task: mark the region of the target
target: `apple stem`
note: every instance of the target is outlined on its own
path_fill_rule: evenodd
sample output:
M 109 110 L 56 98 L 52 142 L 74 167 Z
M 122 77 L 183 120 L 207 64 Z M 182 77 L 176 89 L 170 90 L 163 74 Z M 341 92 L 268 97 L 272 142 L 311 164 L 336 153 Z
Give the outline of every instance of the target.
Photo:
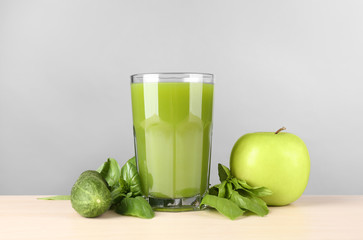
M 275 134 L 277 134 L 281 131 L 286 130 L 286 128 L 284 127 L 282 127 L 276 131 Z

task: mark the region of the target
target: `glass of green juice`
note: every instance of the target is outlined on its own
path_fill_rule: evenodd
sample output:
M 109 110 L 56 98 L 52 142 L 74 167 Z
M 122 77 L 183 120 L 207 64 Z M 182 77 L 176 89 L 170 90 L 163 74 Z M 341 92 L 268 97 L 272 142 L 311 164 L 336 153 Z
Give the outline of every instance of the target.
M 136 74 L 131 76 L 131 87 L 134 139 L 134 143 L 138 170 L 140 175 L 143 194 L 148 200 L 151 206 L 158 211 L 183 211 L 198 210 L 202 196 L 206 193 L 209 185 L 209 179 L 211 152 L 213 95 L 214 83 L 213 75 L 204 73 L 151 73 L 149 74 Z

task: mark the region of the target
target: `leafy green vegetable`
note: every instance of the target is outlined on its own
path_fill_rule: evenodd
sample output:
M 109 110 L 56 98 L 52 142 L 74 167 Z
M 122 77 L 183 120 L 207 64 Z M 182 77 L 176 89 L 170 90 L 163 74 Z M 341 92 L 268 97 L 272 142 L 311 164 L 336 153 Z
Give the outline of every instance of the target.
M 130 163 L 134 165 L 135 166 L 137 166 L 136 161 L 136 157 L 135 156 L 131 158 L 127 161 Z
M 238 184 L 243 188 L 246 189 L 252 189 L 255 188 L 247 184 L 247 182 L 245 180 L 237 179 Z
M 123 215 L 135 216 L 137 217 L 149 219 L 154 217 L 154 213 L 150 205 L 149 204 L 143 197 L 138 196 L 134 198 L 125 198 L 122 200 L 120 205 L 116 207 L 116 212 Z
M 107 158 L 109 159 L 99 168 L 97 170 L 107 182 L 110 188 L 115 187 L 115 186 L 118 182 L 120 177 L 120 167 L 118 163 L 115 159 L 111 158 Z
M 112 204 L 114 205 L 120 203 L 123 197 L 126 197 L 126 195 L 128 191 L 128 187 L 126 181 L 120 178 L 118 183 L 117 185 L 112 187 L 111 196 L 112 200 Z
M 141 196 L 142 194 L 141 186 L 141 182 L 136 166 L 135 161 L 135 157 L 132 157 L 121 169 L 121 178 L 126 181 L 133 196 Z
M 227 197 L 226 196 L 226 187 L 227 181 L 222 181 L 220 185 L 218 187 L 218 191 L 219 189 L 218 193 L 218 197 L 223 198 Z
M 106 161 L 98 170 L 105 178 L 108 184 L 111 191 L 112 204 L 111 208 L 120 214 L 133 216 L 147 218 L 151 218 L 154 216 L 154 212 L 148 202 L 140 196 L 142 195 L 141 188 L 141 183 L 139 175 L 136 166 L 136 161 L 135 156 L 126 162 L 122 168 L 120 168 L 116 160 L 111 158 Z
M 240 208 L 253 212 L 260 216 L 264 216 L 264 215 L 268 214 L 269 211 L 265 202 L 259 198 L 255 197 L 256 196 L 246 194 L 240 195 L 237 191 L 233 191 L 230 200 L 237 204 Z
M 233 189 L 232 183 L 228 181 L 226 185 L 226 195 L 225 193 L 226 198 L 230 199 L 232 194 L 234 190 Z
M 124 215 L 128 215 L 147 218 L 152 217 L 149 212 L 147 215 L 145 212 L 146 207 L 153 212 L 150 205 L 144 198 L 143 201 L 138 198 L 142 195 L 141 188 L 141 183 L 139 175 L 137 170 L 135 157 L 130 159 L 120 168 L 116 160 L 110 158 L 97 170 L 102 174 L 106 180 L 108 184 L 111 191 L 112 204 L 111 208 L 116 210 L 116 212 Z
M 105 178 L 109 170 L 110 166 L 110 161 L 107 160 L 107 161 L 102 164 L 96 171 L 98 172 Z
M 98 171 L 89 170 L 82 173 L 72 188 L 71 195 L 63 195 L 40 198 L 37 199 L 48 200 L 71 200 L 72 206 L 79 214 L 85 217 L 95 217 L 100 215 L 109 209 L 115 209 L 117 213 L 144 218 L 151 218 L 154 216 L 154 212 L 148 202 L 142 197 L 140 177 L 137 170 L 135 156 L 127 161 L 125 165 L 121 168 L 115 159 L 109 158 L 96 170 Z
M 96 171 L 89 170 L 82 173 L 72 188 L 71 195 L 71 199 L 72 207 L 81 215 L 85 217 L 96 217 L 104 213 L 110 208 L 112 199 L 111 198 L 111 194 L 105 181 L 100 173 Z
M 131 193 L 133 192 L 129 192 L 126 194 L 126 198 L 131 198 L 133 194 Z
M 208 190 L 208 193 L 211 195 L 219 196 L 218 195 L 219 192 L 218 185 L 216 185 L 212 187 Z
M 272 191 L 269 189 L 265 187 L 259 187 L 261 188 L 251 189 L 249 190 L 252 194 L 258 197 L 262 197 L 272 195 Z
M 227 180 L 227 179 L 232 177 L 229 169 L 225 166 L 221 164 L 218 164 L 218 172 L 219 178 L 221 182 Z
M 56 196 L 46 197 L 38 198 L 36 199 L 43 200 L 70 200 L 71 198 L 71 196 L 69 195 L 58 195 Z
M 247 191 L 258 197 L 262 197 L 271 195 L 272 193 L 272 191 L 265 187 L 253 187 L 247 184 L 248 183 L 244 180 L 242 180 L 238 179 L 238 183 L 241 187 L 241 189 L 249 190 Z
M 242 211 L 242 215 L 246 211 L 252 212 L 260 216 L 265 216 L 269 211 L 266 204 L 260 197 L 267 196 L 272 194 L 271 190 L 265 187 L 258 187 L 250 186 L 246 181 L 238 179 L 232 176 L 228 168 L 222 164 L 218 164 L 218 172 L 221 183 L 214 186 L 209 189 L 207 197 L 207 201 L 203 199 L 201 205 L 203 203 L 211 207 L 215 208 L 221 213 L 232 219 L 230 213 L 233 210 L 228 210 L 228 208 L 235 209 L 235 205 Z M 227 204 L 222 208 L 221 203 Z M 226 203 L 228 202 L 232 202 L 234 204 Z
M 232 220 L 233 220 L 242 215 L 243 215 L 244 211 L 237 206 L 234 202 L 225 198 L 221 198 L 210 194 L 204 196 L 201 203 L 202 204 L 215 208 L 217 211 L 226 216 Z
M 230 181 L 232 184 L 234 189 L 244 189 L 239 183 L 237 178 L 234 178 L 230 179 Z

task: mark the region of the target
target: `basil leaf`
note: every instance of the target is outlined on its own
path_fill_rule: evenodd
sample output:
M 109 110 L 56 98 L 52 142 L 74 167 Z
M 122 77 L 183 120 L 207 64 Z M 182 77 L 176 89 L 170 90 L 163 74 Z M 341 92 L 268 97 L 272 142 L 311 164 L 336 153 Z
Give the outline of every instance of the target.
M 134 166 L 135 158 L 136 157 L 132 157 L 121 169 L 121 176 L 123 180 L 125 180 L 129 187 L 129 189 L 132 193 L 132 196 L 141 196 L 142 194 L 141 186 L 141 182 L 137 169 L 135 164 Z
M 225 190 L 226 188 L 225 198 L 229 199 L 231 197 L 233 190 L 234 192 L 232 185 L 232 183 L 228 182 L 226 184 Z
M 219 178 L 221 182 L 226 180 L 227 179 L 231 177 L 231 174 L 229 169 L 225 166 L 221 164 L 218 164 L 218 172 Z
M 248 184 L 245 180 L 237 179 L 238 182 L 240 186 L 244 188 L 249 190 L 250 189 L 254 189 L 259 187 L 253 187 Z
M 230 180 L 230 181 L 232 184 L 235 190 L 240 189 L 246 189 L 242 187 L 239 183 L 237 178 L 233 178 L 231 179 Z
M 113 189 L 111 192 L 112 204 L 116 204 L 120 203 L 123 198 L 127 196 L 126 195 L 129 189 L 128 188 L 126 181 L 120 178 L 118 184 Z
M 110 166 L 110 162 L 108 160 L 102 164 L 96 171 L 100 173 L 102 176 L 106 176 L 108 171 L 109 171 Z
M 242 193 L 241 195 L 241 192 L 233 191 L 230 200 L 236 204 L 241 208 L 255 213 L 260 216 L 265 216 L 269 211 L 265 202 L 259 198 L 252 195 L 248 193 Z
M 220 198 L 224 198 L 226 195 L 226 187 L 227 181 L 223 181 L 223 183 L 222 181 L 218 188 L 219 192 L 218 190 L 218 197 Z
M 134 198 L 124 198 L 119 206 L 116 207 L 115 211 L 120 214 L 125 215 L 132 216 L 149 219 L 154 217 L 154 213 L 150 205 L 149 204 L 143 197 L 138 196 Z
M 272 191 L 269 189 L 265 187 L 261 187 L 257 188 L 248 190 L 253 193 L 251 194 L 253 194 L 258 197 L 262 197 L 272 195 Z
M 245 189 L 249 192 L 253 194 L 258 197 L 262 197 L 271 195 L 272 193 L 273 192 L 269 189 L 265 187 L 253 187 L 247 184 L 248 183 L 244 180 L 241 180 L 239 179 L 237 180 L 240 186 Z M 237 187 L 236 189 L 238 189 Z
M 59 195 L 55 196 L 48 197 L 36 198 L 39 200 L 69 200 L 71 199 L 70 195 Z
M 218 186 L 220 185 L 217 185 L 213 186 L 213 187 L 209 189 L 208 194 L 218 196 L 219 191 Z
M 133 157 L 132 158 L 127 161 L 132 164 L 136 167 L 136 160 L 135 156 Z
M 206 195 L 202 200 L 201 204 L 203 204 L 216 209 L 219 212 L 232 220 L 233 220 L 242 215 L 243 215 L 244 211 L 238 207 L 235 203 L 230 200 L 224 198 L 220 198 L 216 196 L 210 195 Z
M 111 189 L 115 188 L 119 180 L 120 176 L 120 167 L 118 163 L 115 159 L 109 158 L 108 159 L 104 164 L 100 166 L 97 170 L 102 176 L 106 181 Z

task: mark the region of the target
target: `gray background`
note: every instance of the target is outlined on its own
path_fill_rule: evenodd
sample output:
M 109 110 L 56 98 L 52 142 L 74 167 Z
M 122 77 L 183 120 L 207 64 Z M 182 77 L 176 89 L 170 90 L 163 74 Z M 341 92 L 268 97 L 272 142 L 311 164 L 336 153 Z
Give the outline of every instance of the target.
M 362 86 L 363 72 L 363 1 L 190 1 L 186 0 L 120 1 L 0 1 L 0 194 L 68 194 L 75 180 L 82 171 L 96 168 L 108 157 L 115 157 L 121 164 L 133 155 L 133 141 L 129 75 L 141 72 L 182 71 L 211 72 L 216 75 L 211 184 L 217 183 L 217 162 L 229 165 L 229 155 L 235 141 L 245 133 L 259 131 L 274 131 L 283 125 L 306 142 L 311 158 L 311 175 L 305 194 L 363 194 L 362 158 L 363 108 Z

